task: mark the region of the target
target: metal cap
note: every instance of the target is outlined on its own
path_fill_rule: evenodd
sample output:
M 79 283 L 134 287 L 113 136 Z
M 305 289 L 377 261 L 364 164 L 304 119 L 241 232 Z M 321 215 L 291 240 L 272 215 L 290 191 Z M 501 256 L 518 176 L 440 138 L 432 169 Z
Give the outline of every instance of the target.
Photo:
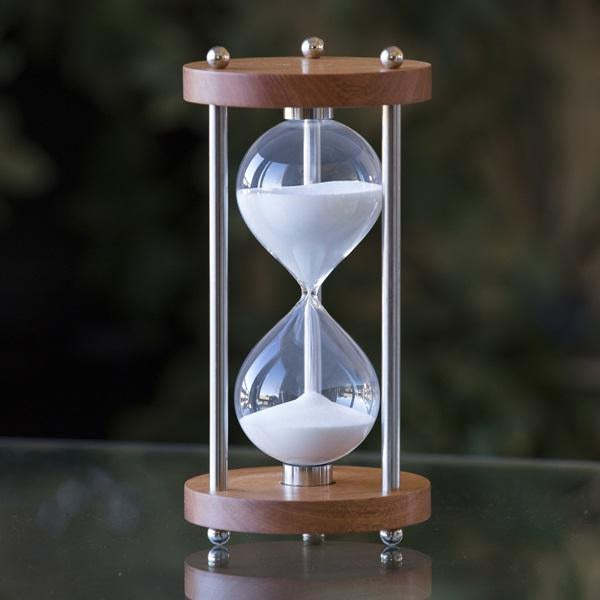
M 333 478 L 333 467 L 331 464 L 314 466 L 303 466 L 291 465 L 282 463 L 282 484 L 293 486 L 318 486 L 327 485 L 334 483 Z
M 329 107 L 315 107 L 311 108 L 301 107 L 284 107 L 284 118 L 287 120 L 295 120 L 312 119 L 314 120 L 333 119 L 333 108 Z

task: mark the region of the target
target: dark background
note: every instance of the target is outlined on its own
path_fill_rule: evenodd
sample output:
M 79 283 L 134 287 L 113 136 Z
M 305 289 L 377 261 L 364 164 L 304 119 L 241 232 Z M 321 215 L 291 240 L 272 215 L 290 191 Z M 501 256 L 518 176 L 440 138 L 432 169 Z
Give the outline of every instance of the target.
M 185 104 L 181 98 L 181 63 L 203 58 L 210 45 L 225 44 L 234 57 L 299 53 L 300 40 L 311 34 L 325 38 L 327 55 L 376 55 L 386 45 L 399 44 L 407 56 L 434 64 L 434 101 L 405 108 L 403 120 L 403 448 L 414 451 L 600 459 L 600 3 L 591 1 L 381 2 L 322 0 L 318 2 L 117 0 L 90 1 L 4 0 L 0 8 L 0 435 L 207 442 L 208 382 L 207 108 Z M 248 350 L 290 309 L 300 293 L 290 275 L 254 240 L 241 219 L 231 193 L 230 369 L 232 382 Z M 380 241 L 378 225 L 324 285 L 324 304 L 379 368 Z M 233 110 L 230 116 L 230 160 L 232 181 L 242 155 L 258 135 L 282 119 L 281 111 Z M 380 148 L 380 116 L 378 110 L 340 111 L 335 115 Z M 247 443 L 234 422 L 231 442 Z M 378 447 L 375 429 L 364 445 Z

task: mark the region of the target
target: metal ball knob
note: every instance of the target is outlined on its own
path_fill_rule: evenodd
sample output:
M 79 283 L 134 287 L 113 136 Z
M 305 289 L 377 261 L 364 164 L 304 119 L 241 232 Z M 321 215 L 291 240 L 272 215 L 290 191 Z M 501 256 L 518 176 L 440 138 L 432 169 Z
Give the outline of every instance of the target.
M 319 58 L 322 54 L 324 50 L 324 41 L 317 37 L 311 37 L 306 39 L 302 42 L 301 49 L 302 53 L 305 58 Z
M 210 49 L 207 54 L 206 59 L 208 63 L 212 68 L 221 69 L 225 68 L 229 63 L 230 59 L 230 55 L 229 51 L 225 48 L 221 46 L 215 46 Z
M 380 60 L 383 66 L 388 69 L 394 69 L 399 67 L 403 63 L 404 57 L 402 50 L 395 46 L 391 46 L 386 48 L 381 52 L 380 56 Z
M 225 544 L 229 541 L 231 535 L 229 531 L 220 530 L 209 528 L 207 532 L 207 536 L 210 542 L 215 545 L 221 546 Z
M 380 538 L 383 543 L 387 546 L 396 546 L 402 541 L 403 537 L 403 532 L 401 528 L 396 530 L 380 530 Z

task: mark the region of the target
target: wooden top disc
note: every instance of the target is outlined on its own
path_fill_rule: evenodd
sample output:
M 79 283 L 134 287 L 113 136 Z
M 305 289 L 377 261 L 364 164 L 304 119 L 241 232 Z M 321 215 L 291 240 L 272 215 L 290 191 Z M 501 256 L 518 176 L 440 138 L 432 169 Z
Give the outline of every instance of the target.
M 225 69 L 212 69 L 206 61 L 189 63 L 183 66 L 183 95 L 185 100 L 193 103 L 240 107 L 267 108 L 300 107 L 362 107 L 389 104 L 409 104 L 428 100 L 431 96 L 431 64 L 407 59 L 398 69 L 385 69 L 378 58 L 346 57 L 323 57 L 316 59 L 308 59 L 299 57 L 232 58 Z
M 271 534 L 295 534 L 308 532 L 329 533 L 344 533 L 377 531 L 383 529 L 398 529 L 425 521 L 430 517 L 430 483 L 425 477 L 402 471 L 400 489 L 386 494 L 381 493 L 381 470 L 377 468 L 342 466 L 334 466 L 334 484 L 311 487 L 281 485 L 281 467 L 271 467 L 239 469 L 229 472 L 228 490 L 210 493 L 208 475 L 196 476 L 185 483 L 184 497 L 185 503 L 184 513 L 186 520 L 197 525 L 223 530 Z

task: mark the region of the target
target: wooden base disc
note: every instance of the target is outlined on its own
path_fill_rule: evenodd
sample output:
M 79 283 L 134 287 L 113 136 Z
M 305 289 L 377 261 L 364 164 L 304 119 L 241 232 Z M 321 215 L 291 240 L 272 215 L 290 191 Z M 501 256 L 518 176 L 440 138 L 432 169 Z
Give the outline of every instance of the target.
M 401 488 L 385 495 L 381 491 L 381 470 L 377 468 L 344 466 L 334 466 L 334 483 L 326 486 L 306 487 L 286 486 L 281 484 L 281 467 L 249 468 L 229 471 L 228 490 L 221 492 L 209 492 L 209 475 L 196 476 L 184 483 L 185 519 L 194 524 L 221 530 L 270 534 L 329 533 L 329 534 L 375 531 L 383 529 L 398 529 L 425 521 L 431 516 L 430 483 L 425 477 L 406 472 L 401 473 Z
M 233 545 L 229 547 L 230 558 L 225 566 L 208 567 L 208 549 L 186 557 L 185 563 L 185 596 L 191 600 L 205 600 L 209 598 L 232 600 L 289 600 L 313 598 L 401 598 L 405 600 L 420 600 L 431 597 L 432 571 L 430 557 L 417 551 L 402 547 L 398 551 L 403 559 L 383 567 L 380 560 L 381 544 L 345 541 L 330 541 L 320 545 L 308 546 L 299 541 L 278 541 Z

